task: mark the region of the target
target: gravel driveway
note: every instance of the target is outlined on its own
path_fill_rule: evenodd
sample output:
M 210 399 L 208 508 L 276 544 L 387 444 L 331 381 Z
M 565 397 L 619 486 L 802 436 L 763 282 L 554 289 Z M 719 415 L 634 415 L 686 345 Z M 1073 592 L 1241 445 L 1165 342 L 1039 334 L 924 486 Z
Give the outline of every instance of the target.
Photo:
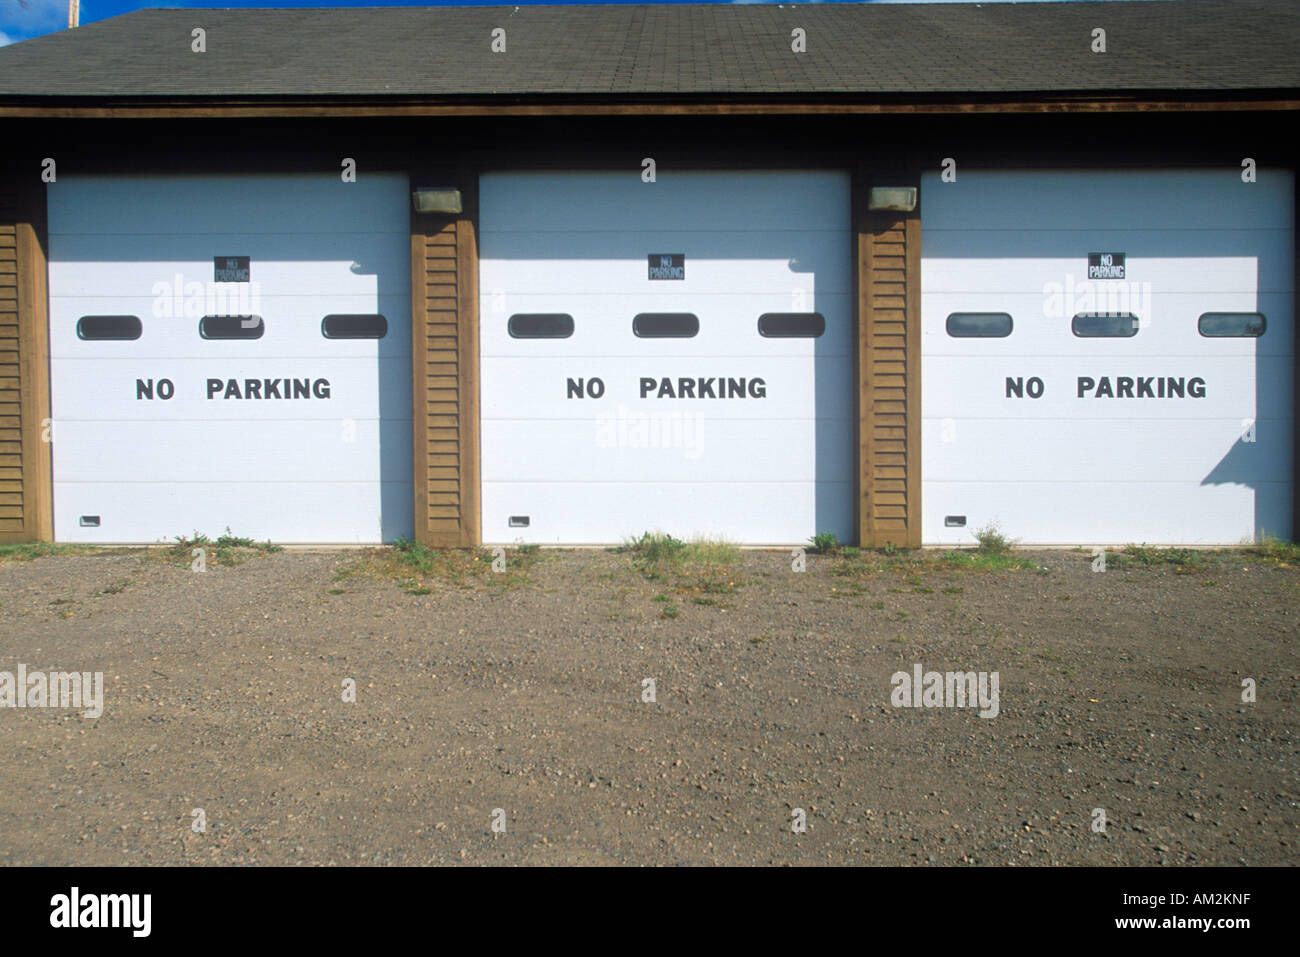
M 507 556 L 507 574 L 397 576 L 370 552 L 281 551 L 194 572 L 184 563 L 141 551 L 57 555 L 0 563 L 0 670 L 104 672 L 103 714 L 93 719 L 72 708 L 0 708 L 0 862 L 11 864 L 710 864 L 1293 864 L 1300 835 L 1297 730 L 1299 569 L 1245 554 L 1216 556 L 1190 571 L 1164 562 L 1094 571 L 1086 551 L 1021 552 L 1035 567 L 989 570 L 811 555 L 798 574 L 788 551 L 750 551 L 708 579 L 648 574 L 624 552 L 568 550 Z M 998 673 L 997 716 L 966 707 L 894 707 L 895 674 L 925 670 Z M 1243 701 L 1243 679 L 1254 679 L 1257 701 Z

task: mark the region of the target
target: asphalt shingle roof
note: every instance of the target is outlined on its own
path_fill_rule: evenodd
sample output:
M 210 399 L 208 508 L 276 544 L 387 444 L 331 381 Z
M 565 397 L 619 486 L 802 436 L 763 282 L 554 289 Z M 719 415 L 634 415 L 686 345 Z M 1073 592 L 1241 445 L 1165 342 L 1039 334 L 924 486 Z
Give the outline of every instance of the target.
M 946 96 L 1097 92 L 1300 90 L 1300 0 L 1144 0 L 1097 3 L 699 5 L 273 9 L 149 9 L 0 48 L 0 98 L 51 97 L 471 96 L 560 94 L 618 98 L 666 95 Z M 1092 30 L 1105 28 L 1108 53 L 1091 53 Z M 191 30 L 205 29 L 207 53 L 191 53 Z M 791 30 L 806 30 L 807 53 L 791 52 Z M 491 31 L 506 30 L 506 53 L 491 52 Z

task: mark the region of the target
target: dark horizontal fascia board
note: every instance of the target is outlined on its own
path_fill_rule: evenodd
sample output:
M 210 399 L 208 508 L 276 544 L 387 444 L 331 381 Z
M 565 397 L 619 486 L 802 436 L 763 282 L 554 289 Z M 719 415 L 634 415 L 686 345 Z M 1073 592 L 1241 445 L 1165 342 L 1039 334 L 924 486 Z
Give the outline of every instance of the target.
M 942 114 L 987 113 L 1197 111 L 1242 110 L 1294 111 L 1300 109 L 1300 89 L 1197 91 L 1176 90 L 1080 91 L 1004 94 L 852 97 L 843 95 L 815 97 L 796 95 L 693 96 L 665 95 L 602 97 L 563 95 L 478 95 L 453 97 L 371 96 L 251 97 L 0 97 L 0 116 L 42 118 L 176 118 L 188 116 L 277 117 L 348 116 L 594 116 L 645 115 Z

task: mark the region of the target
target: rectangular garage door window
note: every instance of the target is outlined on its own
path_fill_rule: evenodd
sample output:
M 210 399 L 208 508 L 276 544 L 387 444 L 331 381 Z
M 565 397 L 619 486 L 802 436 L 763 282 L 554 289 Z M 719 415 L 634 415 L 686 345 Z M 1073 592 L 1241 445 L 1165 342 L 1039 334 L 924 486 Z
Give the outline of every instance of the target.
M 135 316 L 87 316 L 79 318 L 76 330 L 79 339 L 92 341 L 99 340 L 135 340 L 140 338 L 142 330 L 141 320 Z
M 633 322 L 633 332 L 637 337 L 648 338 L 691 338 L 699 333 L 699 321 L 697 315 L 686 313 L 647 313 L 635 315 Z
M 530 339 L 535 338 L 550 339 L 567 338 L 572 336 L 574 331 L 574 321 L 572 316 L 567 314 L 515 314 L 508 319 L 508 333 L 513 338 Z
M 359 315 L 333 314 L 325 316 L 322 322 L 322 335 L 328 339 L 381 339 L 387 334 L 387 320 L 383 315 L 371 314 Z
M 996 338 L 1007 337 L 1011 334 L 1013 327 L 1012 317 L 1005 313 L 953 313 L 948 316 L 946 322 L 946 330 L 949 337 L 972 338 Z
M 210 340 L 229 339 L 260 339 L 265 331 L 264 322 L 260 316 L 205 316 L 200 321 L 199 331 L 202 338 Z
M 1266 329 L 1266 321 L 1264 315 L 1257 313 L 1205 313 L 1198 318 L 1198 333 L 1204 337 L 1258 337 L 1263 335 Z
M 761 336 L 773 338 L 802 337 L 817 338 L 825 332 L 825 319 L 820 313 L 768 313 L 760 316 L 758 322 L 758 330 Z
M 1072 331 L 1076 337 L 1134 337 L 1138 332 L 1139 320 L 1135 315 L 1126 313 L 1086 313 L 1073 316 Z

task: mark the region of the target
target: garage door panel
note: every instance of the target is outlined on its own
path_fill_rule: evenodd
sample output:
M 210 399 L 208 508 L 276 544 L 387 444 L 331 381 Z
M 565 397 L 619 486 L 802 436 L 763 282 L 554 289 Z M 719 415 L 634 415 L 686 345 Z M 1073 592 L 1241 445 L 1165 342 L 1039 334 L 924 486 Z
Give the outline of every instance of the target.
M 410 418 L 410 388 L 402 379 L 403 369 L 409 373 L 409 360 L 399 356 L 389 358 L 359 357 L 330 359 L 272 358 L 142 359 L 53 359 L 52 373 L 57 381 L 86 383 L 85 389 L 64 388 L 52 394 L 52 414 L 57 422 L 78 419 L 128 422 L 134 419 L 188 420 L 196 423 L 215 418 L 233 418 L 241 420 L 325 419 L 336 422 L 349 417 L 375 418 L 382 414 Z M 139 379 L 154 381 L 154 399 L 137 398 Z M 162 399 L 158 382 L 167 377 L 176 388 L 171 399 Z M 293 396 L 307 391 L 307 397 L 285 398 L 287 382 L 293 383 Z M 250 381 L 259 386 L 255 399 L 245 396 Z M 212 398 L 208 398 L 209 377 L 218 382 Z M 266 398 L 268 382 L 272 385 L 279 398 Z M 328 400 L 316 395 L 328 384 Z M 238 392 L 228 391 L 232 380 Z
M 793 289 L 811 293 L 814 279 L 827 294 L 851 294 L 852 288 L 848 262 L 842 248 L 843 232 L 835 230 L 813 232 L 787 230 L 755 236 L 752 232 L 667 234 L 636 232 L 611 232 L 564 236 L 564 268 L 591 274 L 583 292 L 594 294 L 625 294 L 632 289 L 654 295 L 665 282 L 648 278 L 648 255 L 670 253 L 685 255 L 684 279 L 673 281 L 674 293 L 700 295 L 728 294 L 739 288 L 760 294 L 790 296 Z M 501 289 L 509 296 L 565 292 L 551 259 L 533 259 L 538 249 L 554 249 L 554 239 L 547 233 L 504 234 L 486 233 L 480 238 L 482 255 L 493 257 L 482 273 L 482 289 Z
M 237 255 L 250 257 L 249 278 L 257 283 L 263 296 L 311 290 L 323 295 L 409 295 L 409 289 L 390 270 L 376 271 L 376 262 L 391 262 L 399 256 L 410 256 L 407 231 L 367 235 L 368 254 L 359 258 L 356 235 L 300 236 L 281 234 L 162 235 L 148 234 L 115 237 L 111 249 L 104 249 L 104 235 L 60 236 L 50 247 L 54 265 L 51 272 L 66 296 L 122 297 L 155 296 L 154 284 L 166 284 L 172 296 L 192 283 L 236 288 L 240 283 L 215 283 L 214 256 Z M 132 264 L 129 270 L 122 269 L 122 263 Z
M 711 416 L 756 419 L 845 415 L 844 397 L 850 394 L 853 379 L 847 360 L 788 357 L 757 359 L 745 357 L 740 363 L 733 357 L 672 358 L 630 362 L 587 362 L 579 364 L 559 359 L 484 358 L 482 368 L 485 382 L 512 383 L 512 388 L 485 388 L 480 402 L 484 419 L 509 418 L 519 414 L 517 395 L 523 391 L 531 397 L 527 408 L 529 417 L 589 417 L 625 404 L 645 412 L 699 411 Z M 605 390 L 601 398 L 569 398 L 568 380 L 582 378 L 584 390 L 593 374 L 603 382 Z M 684 379 L 694 398 L 677 397 Z M 641 378 L 654 380 L 642 400 Z M 701 381 L 713 397 L 699 398 Z M 727 397 L 720 397 L 721 379 L 726 379 Z M 665 378 L 671 391 L 661 394 Z M 809 366 L 816 378 L 808 376 Z
M 345 184 L 337 173 L 296 174 L 136 176 L 132 175 L 60 176 L 51 194 L 48 222 L 51 235 L 87 234 L 120 237 L 143 233 L 182 236 L 198 234 L 229 235 L 237 230 L 242 235 L 273 233 L 290 237 L 334 233 L 357 235 L 368 231 L 391 232 L 401 228 L 409 203 L 407 177 L 373 172 Z
M 979 229 L 936 231 L 926 230 L 923 236 L 923 253 L 927 258 L 926 290 L 940 293 L 987 292 L 1018 292 L 1029 286 L 1055 282 L 1064 285 L 1071 276 L 1076 292 L 1089 284 L 1101 290 L 1134 283 L 1150 283 L 1156 292 L 1226 293 L 1235 292 L 1276 292 L 1290 289 L 1286 269 L 1290 256 L 1287 230 L 1222 230 L 1209 234 L 1193 230 L 1076 232 L 1071 230 L 1022 230 L 1010 236 L 1001 231 Z M 1125 252 L 1126 277 L 1122 280 L 1089 280 L 1078 250 Z
M 1282 357 L 1215 356 L 1131 357 L 1006 357 L 994 356 L 926 356 L 924 368 L 927 380 L 925 415 L 932 419 L 981 417 L 1001 419 L 1013 428 L 1016 422 L 1041 418 L 1081 421 L 1093 419 L 1116 423 L 1112 430 L 1130 419 L 1173 421 L 1192 419 L 1290 418 L 1292 412 L 1290 382 L 1291 359 Z M 1037 376 L 1044 384 L 1040 399 L 1007 397 L 1007 378 L 1026 381 Z M 1204 398 L 1193 397 L 1194 379 L 1204 380 Z M 1080 376 L 1091 379 L 1095 384 L 1080 397 Z M 1132 397 L 1121 396 L 1125 378 Z M 1182 380 L 1182 397 L 1175 393 L 1178 380 Z
M 481 296 L 481 346 L 483 356 L 565 356 L 722 355 L 850 355 L 854 351 L 851 296 L 816 293 L 799 301 L 784 291 L 778 296 L 737 293 L 704 297 L 673 292 L 636 297 L 635 302 L 624 296 L 567 292 L 547 295 L 507 296 L 502 304 L 489 294 Z M 700 319 L 699 333 L 688 340 L 661 340 L 636 337 L 633 332 L 633 317 L 639 312 L 692 313 Z M 515 339 L 508 334 L 508 319 L 515 313 L 565 313 L 574 317 L 574 335 L 564 339 Z M 815 312 L 823 314 L 827 329 L 817 338 L 765 338 L 758 333 L 758 318 L 765 313 Z
M 1057 173 L 1016 171 L 968 174 L 958 190 L 928 174 L 924 179 L 922 280 L 923 539 L 934 543 L 969 542 L 969 532 L 944 525 L 948 515 L 967 515 L 969 527 L 993 520 L 1028 543 L 1115 541 L 1234 544 L 1265 529 L 1285 535 L 1290 527 L 1294 409 L 1294 185 L 1290 173 L 1264 171 L 1255 185 L 1212 171 Z M 1133 337 L 1079 338 L 1070 333 L 1070 317 L 1077 311 L 1132 311 L 1145 321 Z M 1269 322 L 1260 338 L 1209 338 L 1198 335 L 1197 320 L 1205 312 L 1262 312 Z M 1009 338 L 950 338 L 944 325 L 951 312 L 1008 312 L 1016 322 Z M 1125 280 L 1085 281 L 1090 253 L 1124 252 Z M 1128 288 L 1130 300 L 1117 306 L 1108 296 Z M 1008 395 L 1007 379 L 1020 384 L 1025 396 Z
M 480 269 L 483 528 L 484 539 L 606 543 L 649 528 L 716 535 L 753 543 L 802 542 L 820 530 L 852 537 L 854 360 L 852 255 L 849 240 L 849 177 L 842 173 L 764 172 L 674 173 L 651 185 L 618 173 L 495 173 L 480 180 Z M 827 326 L 819 338 L 764 338 L 756 328 L 760 314 L 817 311 Z M 573 336 L 556 340 L 511 338 L 508 317 L 521 313 L 567 313 L 575 319 Z M 639 313 L 690 313 L 699 317 L 699 334 L 684 339 L 634 336 L 631 319 Z M 670 448 L 641 446 L 638 417 L 679 430 Z M 650 279 L 648 257 L 656 253 L 683 256 L 683 279 Z M 532 501 L 549 516 L 533 533 L 508 526 L 507 517 L 526 513 Z M 652 380 L 643 399 L 641 379 Z
M 925 231 L 978 227 L 1001 230 L 1014 234 L 1042 223 L 1074 231 L 1084 230 L 1145 229 L 1158 222 L 1163 227 L 1214 231 L 1243 226 L 1256 229 L 1291 229 L 1291 210 L 1277 201 L 1279 192 L 1291 189 L 1290 175 L 1282 170 L 1259 169 L 1255 184 L 1242 183 L 1239 169 L 1226 168 L 1220 171 L 1167 170 L 1151 173 L 1108 171 L 1047 173 L 1018 170 L 963 172 L 956 183 L 943 183 L 937 174 L 925 174 Z
M 289 542 L 377 542 L 410 535 L 413 526 L 408 181 L 404 175 L 371 175 L 351 194 L 340 193 L 334 176 L 68 177 L 50 191 L 50 301 L 55 537 L 67 541 L 151 541 L 196 529 L 215 535 L 228 525 L 238 534 Z M 198 332 L 200 314 L 240 314 L 249 303 L 265 323 L 262 337 L 248 340 L 203 339 Z M 132 341 L 89 341 L 77 337 L 77 321 L 84 315 L 136 315 L 142 320 L 142 336 Z M 325 314 L 385 314 L 389 329 L 382 339 L 324 339 L 320 326 Z M 213 283 L 213 256 L 250 256 L 251 284 Z M 98 528 L 81 524 L 86 515 L 101 516 Z
M 484 177 L 479 199 L 483 236 L 509 232 L 578 233 L 607 227 L 614 216 L 647 232 L 681 230 L 684 225 L 710 230 L 777 231 L 790 228 L 791 223 L 806 223 L 811 228 L 849 229 L 849 205 L 840 203 L 846 176 L 840 172 L 709 171 L 664 171 L 653 184 L 641 181 L 639 169 L 631 171 L 579 174 L 522 171 Z M 581 174 L 581 182 L 557 202 L 557 190 L 566 190 L 566 180 Z M 604 218 L 590 217 L 589 210 L 609 211 Z
M 1018 444 L 1002 448 L 998 456 L 979 455 L 980 451 L 1004 440 L 1006 420 L 966 418 L 945 427 L 944 420 L 924 420 L 921 435 L 927 482 L 1004 482 L 1069 480 L 1176 482 L 1197 478 L 1206 485 L 1250 481 L 1254 475 L 1285 474 L 1292 453 L 1288 419 L 1256 420 L 1252 441 L 1246 441 L 1240 419 L 1170 419 L 1130 418 L 1123 425 L 1127 441 L 1118 446 L 1114 443 L 1116 422 L 1057 418 L 1021 421 L 1017 426 Z
M 1286 535 L 1291 521 L 1290 486 L 1285 482 L 1268 482 L 1253 486 L 1231 484 L 1206 486 L 1195 483 L 1056 481 L 1039 483 L 922 483 L 923 509 L 928 541 L 935 544 L 974 544 L 974 531 L 991 522 L 1023 544 L 1124 544 L 1133 542 L 1170 543 L 1197 545 L 1236 544 L 1263 534 Z M 966 515 L 966 528 L 945 528 L 944 521 L 948 515 Z M 1141 527 L 1133 524 L 1135 510 L 1142 515 Z
M 1225 294 L 1161 293 L 1146 298 L 1139 292 L 1130 300 L 1101 293 L 1095 301 L 1102 308 L 1093 310 L 1088 299 L 1079 299 L 1070 310 L 1050 316 L 1045 310 L 1044 297 L 1038 293 L 926 293 L 922 297 L 923 350 L 926 356 L 959 355 L 1046 356 L 1067 354 L 1073 356 L 1149 355 L 1173 356 L 1206 354 L 1216 356 L 1247 355 L 1292 356 L 1294 347 L 1294 325 L 1289 312 L 1294 295 L 1289 292 L 1261 294 L 1247 293 Z M 1137 336 L 1125 339 L 1084 339 L 1071 334 L 1070 320 L 1077 311 L 1130 311 L 1142 320 Z M 1266 334 L 1257 338 L 1221 338 L 1209 343 L 1197 330 L 1198 317 L 1207 312 L 1258 312 L 1266 316 Z M 945 324 L 950 313 L 995 312 L 1011 314 L 1014 328 L 1010 338 L 956 339 L 947 334 Z M 1110 308 L 1107 298 L 1114 299 L 1117 308 Z
M 59 539 L 68 542 L 149 544 L 199 532 L 215 539 L 229 526 L 232 534 L 289 543 L 374 543 L 381 534 L 386 542 L 409 534 L 414 521 L 411 513 L 412 489 L 411 482 L 225 483 L 193 481 L 185 483 L 55 483 L 55 497 L 62 512 L 74 518 L 60 530 Z M 101 526 L 94 528 L 79 526 L 77 516 L 100 515 Z M 148 514 L 148 522 L 129 518 Z
M 409 433 L 410 417 L 406 421 L 381 424 L 377 419 L 350 420 L 349 426 L 339 422 L 288 418 L 257 421 L 199 421 L 145 420 L 123 423 L 107 434 L 99 421 L 59 422 L 56 437 L 68 464 L 61 470 L 60 481 L 110 483 L 139 481 L 184 483 L 198 479 L 215 482 L 363 482 L 373 477 L 373 463 L 380 455 L 384 429 L 399 426 Z M 329 474 L 321 474 L 314 450 L 330 449 Z M 386 477 L 393 482 L 409 476 L 410 468 Z M 225 454 L 236 448 L 247 454 L 236 458 Z M 249 456 L 257 461 L 257 472 L 248 470 Z M 151 463 L 146 471 L 140 468 L 142 458 Z M 292 431 L 295 441 L 285 442 L 286 433 Z M 400 463 L 400 456 L 393 456 L 394 465 Z
M 642 415 L 625 407 L 581 419 L 558 420 L 546 418 L 484 421 L 484 443 L 498 449 L 529 449 L 529 477 L 539 482 L 563 481 L 574 476 L 574 457 L 600 463 L 591 476 L 618 482 L 685 481 L 749 482 L 758 477 L 765 481 L 795 482 L 812 473 L 851 475 L 855 460 L 850 419 L 825 419 L 821 434 L 809 420 L 723 420 L 690 410 Z M 486 482 L 511 473 L 508 458 L 483 463 Z M 838 433 L 839 442 L 825 441 L 827 432 Z
M 410 356 L 409 315 L 409 295 L 377 299 L 373 296 L 310 296 L 261 297 L 260 303 L 247 302 L 255 308 L 245 312 L 244 303 L 234 298 L 205 304 L 216 306 L 215 310 L 175 315 L 154 315 L 152 299 L 134 297 L 125 299 L 59 296 L 51 298 L 51 356 L 57 358 L 127 358 L 148 355 L 194 355 L 236 357 L 252 354 L 310 356 L 406 356 Z M 141 320 L 141 337 L 135 340 L 86 342 L 77 336 L 77 321 L 85 315 L 133 315 Z M 326 339 L 321 331 L 323 317 L 332 314 L 356 315 L 382 313 L 390 324 L 387 334 L 379 339 Z M 218 315 L 258 314 L 263 320 L 263 335 L 256 340 L 202 340 L 199 330 L 200 319 L 207 314 Z
M 699 536 L 739 541 L 735 530 L 753 527 L 753 509 L 768 517 L 761 534 L 748 534 L 743 542 L 754 545 L 804 543 L 809 536 L 808 527 L 831 532 L 846 541 L 852 539 L 852 512 L 843 506 L 851 501 L 851 483 L 779 483 L 754 481 L 741 488 L 735 483 L 678 482 L 674 483 L 483 483 L 484 543 L 598 544 L 617 543 L 642 532 L 659 530 L 684 538 Z M 523 528 L 508 526 L 508 516 L 529 516 L 530 526 Z

